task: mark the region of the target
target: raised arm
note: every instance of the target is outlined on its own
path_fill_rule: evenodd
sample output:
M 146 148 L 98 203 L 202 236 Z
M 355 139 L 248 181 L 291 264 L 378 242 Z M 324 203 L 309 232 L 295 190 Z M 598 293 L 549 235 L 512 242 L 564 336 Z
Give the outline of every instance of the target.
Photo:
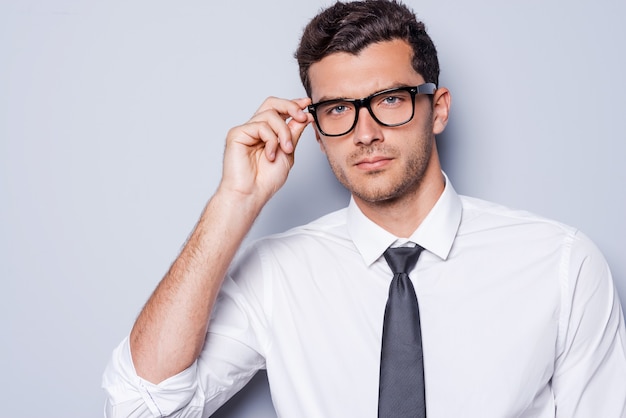
M 216 192 L 207 204 L 197 224 L 179 255 L 146 304 L 136 321 L 130 335 L 130 345 L 133 362 L 138 375 L 153 383 L 158 383 L 190 366 L 198 356 L 203 345 L 210 314 L 224 276 L 238 248 L 264 205 L 285 182 L 294 160 L 293 153 L 301 134 L 312 118 L 304 109 L 309 103 L 309 99 L 287 100 L 269 97 L 248 122 L 229 131 L 226 142 L 222 179 Z

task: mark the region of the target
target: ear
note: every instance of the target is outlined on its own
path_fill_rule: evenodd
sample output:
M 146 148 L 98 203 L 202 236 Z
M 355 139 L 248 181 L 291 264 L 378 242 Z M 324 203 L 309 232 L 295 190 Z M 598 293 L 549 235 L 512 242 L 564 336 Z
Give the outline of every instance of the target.
M 442 88 L 437 89 L 433 98 L 433 133 L 436 135 L 442 133 L 447 125 L 451 103 L 451 94 L 447 88 L 442 87 Z

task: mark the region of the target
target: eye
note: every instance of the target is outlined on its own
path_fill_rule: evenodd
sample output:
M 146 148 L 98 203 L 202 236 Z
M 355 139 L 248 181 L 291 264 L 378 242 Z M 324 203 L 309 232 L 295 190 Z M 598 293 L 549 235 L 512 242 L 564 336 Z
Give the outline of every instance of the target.
M 347 102 L 329 102 L 320 107 L 319 109 L 324 116 L 333 117 L 340 117 L 350 113 L 352 110 L 352 106 Z
M 335 106 L 330 108 L 328 111 L 328 113 L 335 114 L 341 114 L 346 112 L 347 110 L 347 106 L 343 104 L 339 104 Z
M 394 106 L 400 104 L 405 98 L 401 95 L 397 95 L 393 94 L 395 95 L 389 95 L 383 96 L 379 102 L 379 104 L 386 106 Z

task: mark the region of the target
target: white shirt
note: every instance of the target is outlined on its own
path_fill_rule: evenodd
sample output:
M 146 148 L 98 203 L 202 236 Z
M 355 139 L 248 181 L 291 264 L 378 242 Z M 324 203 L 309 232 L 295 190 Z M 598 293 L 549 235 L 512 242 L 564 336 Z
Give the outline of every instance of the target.
M 409 239 L 425 248 L 414 270 L 410 273 L 419 301 L 423 342 L 427 412 L 429 418 L 578 417 L 626 418 L 626 337 L 623 314 L 606 261 L 590 240 L 573 228 L 523 212 L 457 195 L 449 182 L 433 210 Z M 134 371 L 127 338 L 115 351 L 102 380 L 108 397 L 105 410 L 108 417 L 207 417 L 262 368 L 267 368 L 273 402 L 279 416 L 289 418 L 375 418 L 377 413 L 380 348 L 384 309 L 392 274 L 381 254 L 398 239 L 367 219 L 352 200 L 349 206 L 311 223 L 256 242 L 236 260 L 221 290 L 201 356 L 190 368 L 156 386 L 138 377 Z

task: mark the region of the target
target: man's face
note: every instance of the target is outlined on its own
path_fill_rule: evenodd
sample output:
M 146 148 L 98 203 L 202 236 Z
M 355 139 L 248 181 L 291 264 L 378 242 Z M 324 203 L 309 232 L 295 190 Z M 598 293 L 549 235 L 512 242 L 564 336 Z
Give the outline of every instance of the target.
M 328 137 L 321 135 L 316 128 L 316 135 L 322 150 L 326 155 L 336 177 L 358 200 L 369 203 L 380 203 L 392 201 L 417 191 L 427 175 L 432 160 L 438 158 L 433 153 L 434 140 L 433 107 L 427 95 L 416 95 L 415 114 L 411 121 L 401 126 L 387 127 L 378 124 L 364 107 L 359 110 L 357 126 L 350 132 L 340 137 Z M 412 67 L 412 49 L 405 41 L 396 40 L 370 45 L 358 55 L 335 53 L 312 65 L 309 70 L 313 102 L 341 98 L 362 98 L 386 89 L 404 86 L 416 86 L 424 83 L 424 79 Z

